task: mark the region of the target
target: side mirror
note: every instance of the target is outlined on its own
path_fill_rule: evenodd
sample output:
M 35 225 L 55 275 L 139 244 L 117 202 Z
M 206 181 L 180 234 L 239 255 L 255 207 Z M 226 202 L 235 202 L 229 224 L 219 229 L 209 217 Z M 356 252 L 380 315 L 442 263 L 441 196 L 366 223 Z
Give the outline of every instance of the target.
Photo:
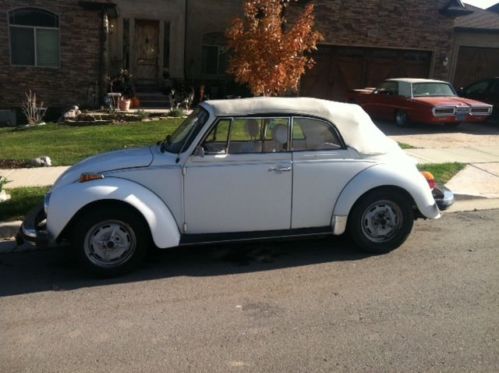
M 204 157 L 205 155 L 205 151 L 202 145 L 198 145 L 195 149 L 193 153 L 194 156 L 200 157 Z
M 460 87 L 457 91 L 458 95 L 463 95 L 464 93 L 464 87 Z

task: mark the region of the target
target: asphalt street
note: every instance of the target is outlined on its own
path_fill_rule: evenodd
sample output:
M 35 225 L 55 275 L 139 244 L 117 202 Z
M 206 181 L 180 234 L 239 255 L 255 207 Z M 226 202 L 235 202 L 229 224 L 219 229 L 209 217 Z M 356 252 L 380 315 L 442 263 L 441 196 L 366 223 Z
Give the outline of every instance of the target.
M 485 211 L 447 214 L 439 221 L 418 221 L 408 242 L 398 250 L 383 256 L 366 256 L 355 251 L 350 241 L 344 238 L 175 249 L 150 256 L 144 266 L 132 274 L 114 279 L 95 279 L 81 272 L 60 249 L 0 255 L 0 372 L 321 372 L 354 371 L 382 372 L 397 371 L 472 371 L 499 372 L 499 210 Z

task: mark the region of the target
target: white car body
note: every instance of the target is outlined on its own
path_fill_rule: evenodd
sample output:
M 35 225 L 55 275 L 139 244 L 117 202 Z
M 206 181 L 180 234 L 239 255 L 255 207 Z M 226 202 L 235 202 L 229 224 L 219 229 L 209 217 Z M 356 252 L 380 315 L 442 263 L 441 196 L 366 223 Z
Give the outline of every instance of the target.
M 329 227 L 334 234 L 342 234 L 345 230 L 348 214 L 356 200 L 367 191 L 379 186 L 390 185 L 406 190 L 412 197 L 422 215 L 427 218 L 438 218 L 440 214 L 427 183 L 410 159 L 378 130 L 361 108 L 356 105 L 335 103 L 316 99 L 272 98 L 234 100 L 227 102 L 208 101 L 200 105 L 210 113 L 208 121 L 187 149 L 180 154 L 162 153 L 158 146 L 107 153 L 86 160 L 68 170 L 54 185 L 47 208 L 47 229 L 51 238 L 56 240 L 73 217 L 86 206 L 104 200 L 119 200 L 131 205 L 143 215 L 149 226 L 155 244 L 161 248 L 179 246 L 182 234 L 200 234 L 286 230 L 291 229 Z M 354 137 L 363 137 L 354 145 L 338 150 L 199 156 L 193 154 L 197 145 L 218 117 L 265 115 L 269 114 L 280 116 L 305 116 L 318 117 L 333 123 L 341 133 L 352 132 Z M 105 178 L 85 183 L 78 182 L 81 174 L 86 172 L 101 173 Z M 268 172 L 275 166 L 291 167 L 290 172 Z M 369 142 L 381 140 L 384 145 L 372 147 Z M 362 154 L 356 149 L 364 150 L 372 154 Z

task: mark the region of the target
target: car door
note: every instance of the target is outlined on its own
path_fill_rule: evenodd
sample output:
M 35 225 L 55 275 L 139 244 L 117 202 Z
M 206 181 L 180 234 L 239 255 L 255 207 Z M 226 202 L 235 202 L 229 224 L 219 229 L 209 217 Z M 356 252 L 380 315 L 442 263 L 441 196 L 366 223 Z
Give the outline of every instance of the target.
M 495 118 L 499 118 L 499 79 L 495 79 L 491 85 L 490 90 L 490 102 L 493 106 L 494 104 L 493 113 L 493 117 Z
M 291 192 L 292 176 L 291 154 L 288 148 L 290 118 L 285 117 L 261 118 L 250 117 L 246 118 L 222 118 L 212 127 L 195 152 L 185 164 L 184 187 L 185 220 L 187 225 L 187 232 L 191 234 L 212 233 L 249 232 L 290 229 L 291 219 Z
M 398 82 L 384 82 L 384 89 L 380 92 L 379 96 L 378 113 L 378 117 L 382 119 L 391 120 L 394 118 L 394 114 L 396 110 L 400 108 L 403 98 L 399 96 L 398 87 Z
M 463 90 L 463 94 L 465 97 L 488 103 L 490 103 L 490 98 L 488 93 L 491 81 L 489 80 L 485 80 L 474 83 Z
M 331 225 L 332 213 L 337 199 L 343 189 L 352 178 L 364 169 L 368 167 L 369 163 L 358 158 L 355 152 L 346 147 L 334 125 L 321 119 L 304 117 L 294 117 L 292 121 L 293 188 L 292 213 L 292 229 L 327 227 Z

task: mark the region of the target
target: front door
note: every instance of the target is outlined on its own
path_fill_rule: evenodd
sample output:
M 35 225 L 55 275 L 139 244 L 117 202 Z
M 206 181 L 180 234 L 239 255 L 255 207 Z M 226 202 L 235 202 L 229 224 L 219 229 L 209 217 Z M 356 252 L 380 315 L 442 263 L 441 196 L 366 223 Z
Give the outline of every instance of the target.
M 249 232 L 290 229 L 291 223 L 292 170 L 291 155 L 288 149 L 287 141 L 289 122 L 288 118 L 238 118 L 236 119 L 221 119 L 212 129 L 203 142 L 204 155 L 192 155 L 185 165 L 184 189 L 185 193 L 185 220 L 187 224 L 187 233 L 193 234 L 210 233 Z
M 136 54 L 135 67 L 135 79 L 140 82 L 147 83 L 153 83 L 157 80 L 158 76 L 159 46 L 159 22 L 150 20 L 135 20 L 135 38 L 134 42 Z

